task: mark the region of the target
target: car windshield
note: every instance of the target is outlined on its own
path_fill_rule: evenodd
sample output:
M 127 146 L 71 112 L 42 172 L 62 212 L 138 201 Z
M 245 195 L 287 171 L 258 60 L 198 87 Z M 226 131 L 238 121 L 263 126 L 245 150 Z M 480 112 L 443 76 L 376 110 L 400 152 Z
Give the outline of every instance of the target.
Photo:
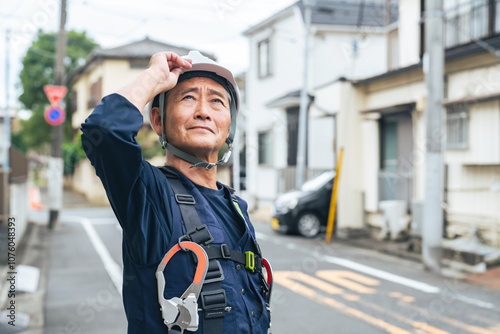
M 315 191 L 319 189 L 333 178 L 334 174 L 334 171 L 328 171 L 310 180 L 303 184 L 301 188 L 302 191 L 306 192 Z

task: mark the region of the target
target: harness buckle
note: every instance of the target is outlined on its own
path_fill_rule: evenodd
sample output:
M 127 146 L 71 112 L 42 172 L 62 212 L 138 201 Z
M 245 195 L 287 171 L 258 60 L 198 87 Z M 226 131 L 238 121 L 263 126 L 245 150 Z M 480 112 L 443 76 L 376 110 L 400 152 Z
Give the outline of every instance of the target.
M 188 239 L 194 242 L 205 246 L 209 244 L 214 240 L 207 226 L 204 224 L 205 225 L 198 226 L 195 228 L 187 232 L 185 235 Z
M 225 316 L 225 309 L 227 305 L 226 292 L 222 289 L 217 289 L 217 290 L 201 292 L 200 297 L 201 302 L 204 313 L 204 318 L 207 319 L 221 318 Z
M 224 280 L 224 272 L 218 260 L 212 259 L 213 260 L 209 260 L 209 263 L 207 273 L 205 277 L 204 283 L 207 284 L 217 282 Z
M 225 259 L 229 259 L 231 258 L 230 251 L 227 245 L 228 244 L 223 244 L 220 246 L 222 258 Z
M 246 261 L 245 268 L 253 272 L 255 271 L 255 256 L 253 252 L 251 251 L 246 251 L 245 254 Z
M 178 204 L 196 205 L 196 202 L 193 196 L 188 194 L 175 194 L 175 199 Z

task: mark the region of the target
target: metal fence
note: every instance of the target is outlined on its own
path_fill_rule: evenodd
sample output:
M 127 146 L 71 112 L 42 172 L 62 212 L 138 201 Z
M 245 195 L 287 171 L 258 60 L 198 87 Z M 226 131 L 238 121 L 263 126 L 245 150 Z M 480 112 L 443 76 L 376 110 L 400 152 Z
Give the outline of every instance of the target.
M 287 167 L 278 170 L 278 193 L 281 194 L 297 188 L 296 185 L 296 167 Z M 330 169 L 314 169 L 306 168 L 306 180 L 309 180 L 329 170 Z
M 411 208 L 411 204 L 413 189 L 413 173 L 402 173 L 386 171 L 380 171 L 378 175 L 379 195 L 379 201 L 390 200 L 399 200 L 406 201 L 408 208 Z

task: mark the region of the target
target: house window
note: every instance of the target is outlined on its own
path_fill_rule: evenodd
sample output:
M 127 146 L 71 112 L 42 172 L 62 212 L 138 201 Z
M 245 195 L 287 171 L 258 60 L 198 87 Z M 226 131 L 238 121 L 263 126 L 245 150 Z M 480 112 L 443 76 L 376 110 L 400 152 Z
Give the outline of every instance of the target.
M 89 109 L 95 108 L 100 101 L 102 97 L 102 78 L 99 78 L 98 80 L 91 85 L 90 92 L 90 97 L 88 101 L 87 106 Z
M 129 61 L 129 67 L 132 69 L 145 69 L 148 67 L 149 61 L 150 60 L 138 59 L 133 59 Z
M 287 117 L 287 141 L 288 145 L 287 160 L 287 166 L 297 166 L 298 141 L 299 119 L 299 108 L 300 107 L 296 106 L 292 107 L 286 109 Z
M 260 132 L 258 135 L 258 160 L 259 164 L 266 165 L 271 165 L 272 150 L 271 133 L 268 131 L 265 132 Z
M 447 137 L 447 149 L 463 149 L 468 147 L 468 110 L 464 107 L 447 109 L 446 119 Z
M 494 5 L 494 10 L 491 11 L 490 18 L 492 15 L 492 21 L 494 21 L 493 25 L 494 33 L 500 32 L 500 1 L 496 1 Z
M 258 45 L 258 73 L 260 78 L 266 77 L 271 75 L 271 67 L 270 46 L 270 42 L 269 38 L 259 42 Z
M 380 149 L 381 157 L 381 170 L 391 172 L 397 172 L 398 162 L 397 131 L 398 125 L 396 121 L 387 121 L 383 120 L 380 124 L 381 144 L 381 151 Z

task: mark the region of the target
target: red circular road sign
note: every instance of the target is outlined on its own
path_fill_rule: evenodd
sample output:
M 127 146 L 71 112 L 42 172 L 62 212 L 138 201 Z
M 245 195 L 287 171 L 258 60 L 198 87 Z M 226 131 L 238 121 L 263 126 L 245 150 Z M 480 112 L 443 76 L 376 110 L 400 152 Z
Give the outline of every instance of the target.
M 44 114 L 46 121 L 50 124 L 55 126 L 60 124 L 64 121 L 65 117 L 65 112 L 62 108 L 55 106 L 51 106 L 46 109 Z

